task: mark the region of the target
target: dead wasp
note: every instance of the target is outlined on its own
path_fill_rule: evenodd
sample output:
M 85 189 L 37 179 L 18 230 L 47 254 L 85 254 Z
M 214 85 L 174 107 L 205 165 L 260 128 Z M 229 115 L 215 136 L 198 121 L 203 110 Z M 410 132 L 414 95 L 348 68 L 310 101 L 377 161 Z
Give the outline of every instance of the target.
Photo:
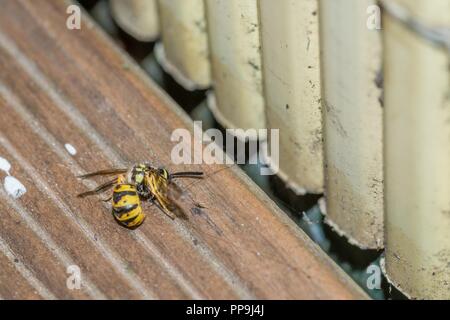
M 155 204 L 169 217 L 174 220 L 176 216 L 182 218 L 186 218 L 186 216 L 174 200 L 182 195 L 181 189 L 173 182 L 173 179 L 180 178 L 203 178 L 203 172 L 180 172 L 170 173 L 164 168 L 158 168 L 153 166 L 148 163 L 139 163 L 128 169 L 112 169 L 102 170 L 80 176 L 81 180 L 97 176 L 109 176 L 116 175 L 115 178 L 97 187 L 96 189 L 79 194 L 81 198 L 102 193 L 114 187 L 112 197 L 103 201 L 110 201 L 112 198 L 112 212 L 115 219 L 122 225 L 129 228 L 136 228 L 142 224 L 145 218 L 145 214 L 142 209 L 141 205 L 141 201 L 149 201 Z

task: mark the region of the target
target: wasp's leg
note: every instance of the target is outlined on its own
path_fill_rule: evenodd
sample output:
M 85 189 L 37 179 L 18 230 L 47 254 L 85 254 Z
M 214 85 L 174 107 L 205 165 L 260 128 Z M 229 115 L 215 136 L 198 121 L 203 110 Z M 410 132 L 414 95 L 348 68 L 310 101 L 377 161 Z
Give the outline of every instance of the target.
M 117 184 L 125 184 L 126 180 L 125 176 L 122 174 L 118 176 L 117 179 Z
M 207 207 L 202 204 L 198 202 L 194 201 L 195 208 L 196 207 L 202 209 L 207 209 Z

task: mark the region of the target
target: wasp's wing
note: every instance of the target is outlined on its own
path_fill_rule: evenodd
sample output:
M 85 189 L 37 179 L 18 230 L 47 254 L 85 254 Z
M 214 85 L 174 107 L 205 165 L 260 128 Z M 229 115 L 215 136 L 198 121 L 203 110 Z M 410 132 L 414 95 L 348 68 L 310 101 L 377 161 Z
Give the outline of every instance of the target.
M 97 194 L 105 191 L 109 189 L 115 185 L 117 181 L 116 177 L 115 179 L 114 179 L 103 184 L 97 187 L 96 189 L 79 194 L 78 195 L 77 197 L 83 198 L 89 196 Z
M 186 220 L 188 219 L 188 217 L 186 213 L 183 209 L 180 204 L 182 199 L 183 193 L 183 192 L 179 186 L 173 182 L 168 182 L 166 185 L 164 192 L 164 198 L 167 199 L 167 205 L 166 205 L 169 210 L 179 218 Z
M 159 177 L 155 177 L 154 189 L 153 189 L 155 197 L 158 203 L 158 207 L 168 216 L 173 219 L 176 217 L 186 220 L 188 217 L 178 202 L 182 193 L 181 189 L 177 185 L 163 177 L 157 176 Z
M 112 169 L 107 169 L 94 172 L 83 175 L 78 176 L 79 178 L 84 179 L 90 178 L 96 176 L 105 176 L 121 174 L 125 173 L 129 170 L 127 169 L 114 168 Z
M 172 200 L 177 201 L 181 199 L 183 197 L 184 193 L 182 189 L 176 183 L 172 181 L 170 181 L 167 185 L 166 191 L 165 192 L 167 197 Z
M 181 217 L 187 219 L 186 209 L 191 211 L 201 209 L 205 207 L 197 202 L 188 194 L 186 190 L 182 190 L 180 186 L 175 183 L 176 182 L 171 181 L 168 185 L 167 192 L 167 197 L 174 208 L 173 209 L 176 215 Z

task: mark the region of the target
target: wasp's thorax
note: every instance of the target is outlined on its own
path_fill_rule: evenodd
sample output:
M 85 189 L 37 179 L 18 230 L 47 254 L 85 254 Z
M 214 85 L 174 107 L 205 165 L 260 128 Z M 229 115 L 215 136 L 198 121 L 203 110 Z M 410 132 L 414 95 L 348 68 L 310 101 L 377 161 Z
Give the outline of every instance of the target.
M 167 170 L 163 168 L 157 168 L 147 163 L 140 163 L 135 165 L 128 171 L 127 175 L 127 179 L 128 183 L 135 185 L 138 193 L 141 197 L 146 198 L 152 198 L 152 194 L 153 195 L 151 186 L 149 186 L 148 182 L 152 176 L 153 177 L 158 176 L 158 178 L 162 178 L 168 180 L 170 176 Z

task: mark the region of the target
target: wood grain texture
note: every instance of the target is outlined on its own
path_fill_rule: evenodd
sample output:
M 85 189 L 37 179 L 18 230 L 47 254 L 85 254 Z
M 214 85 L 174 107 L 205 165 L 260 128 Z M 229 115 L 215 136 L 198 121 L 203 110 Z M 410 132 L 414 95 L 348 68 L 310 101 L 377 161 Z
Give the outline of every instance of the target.
M 222 171 L 190 187 L 187 194 L 206 208 L 198 212 L 189 211 L 189 200 L 185 204 L 190 218 L 186 221 L 171 221 L 154 207 L 146 205 L 147 218 L 142 227 L 134 231 L 126 230 L 113 221 L 109 204 L 100 202 L 99 198 L 79 199 L 74 195 L 96 185 L 99 181 L 80 181 L 75 175 L 112 166 L 126 166 L 144 159 L 175 170 L 195 169 L 210 173 L 219 170 L 219 165 L 171 166 L 170 154 L 173 144 L 169 137 L 175 128 L 192 128 L 192 124 L 183 111 L 164 95 L 128 57 L 117 49 L 83 12 L 82 30 L 67 30 L 66 25 L 66 1 L 0 0 L 0 155 L 12 164 L 10 173 L 26 186 L 27 192 L 18 199 L 13 199 L 0 189 L 0 294 L 4 299 L 21 298 L 45 298 L 204 299 L 262 298 L 287 299 L 363 299 L 368 297 L 353 282 L 238 169 L 232 168 Z M 82 275 L 82 290 L 69 290 L 66 285 L 69 265 L 78 265 Z M 76 155 L 70 155 L 64 147 L 67 142 L 77 149 Z

